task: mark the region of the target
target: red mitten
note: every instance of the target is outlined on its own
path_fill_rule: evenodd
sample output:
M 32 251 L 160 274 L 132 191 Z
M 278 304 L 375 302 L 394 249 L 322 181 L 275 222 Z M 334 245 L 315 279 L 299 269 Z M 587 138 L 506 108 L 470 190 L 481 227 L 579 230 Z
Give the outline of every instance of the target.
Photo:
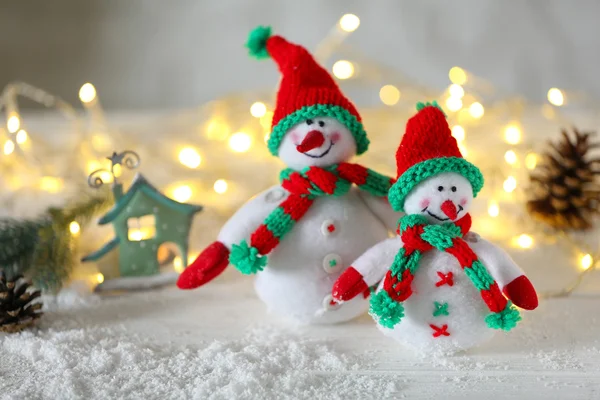
M 207 283 L 222 273 L 229 264 L 229 249 L 223 243 L 216 241 L 207 247 L 196 259 L 196 260 L 185 269 L 178 278 L 177 285 L 180 289 L 194 289 Z
M 338 301 L 348 301 L 360 294 L 363 293 L 364 297 L 368 297 L 369 289 L 361 274 L 354 268 L 351 265 L 336 281 L 333 286 L 332 293 L 333 298 Z
M 524 275 L 522 275 L 512 281 L 504 287 L 503 291 L 507 298 L 511 300 L 518 307 L 528 310 L 532 310 L 538 307 L 538 298 L 535 289 L 529 279 Z

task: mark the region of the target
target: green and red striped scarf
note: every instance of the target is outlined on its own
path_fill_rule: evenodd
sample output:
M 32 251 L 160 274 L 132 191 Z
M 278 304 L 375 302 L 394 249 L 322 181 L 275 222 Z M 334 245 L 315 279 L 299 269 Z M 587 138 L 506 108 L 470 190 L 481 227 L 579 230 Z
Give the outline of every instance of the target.
M 297 171 L 286 169 L 281 172 L 280 177 L 282 187 L 291 194 L 273 211 L 250 237 L 250 244 L 245 240 L 232 246 L 229 262 L 244 274 L 253 274 L 263 270 L 267 263 L 267 256 L 305 214 L 317 197 L 332 196 L 338 197 L 347 194 L 354 183 L 362 190 L 379 197 L 386 197 L 394 180 L 357 164 L 342 163 L 323 168 L 313 166 Z
M 461 267 L 472 283 L 480 292 L 481 297 L 491 312 L 485 319 L 486 323 L 490 328 L 508 330 L 512 329 L 521 318 L 517 309 L 502 294 L 497 283 L 467 243 L 463 238 L 471 228 L 471 218 L 468 214 L 455 223 L 450 222 L 437 225 L 430 224 L 423 215 L 406 215 L 399 220 L 398 233 L 402 239 L 403 245 L 385 276 L 382 290 L 371 298 L 370 313 L 380 325 L 391 329 L 400 322 L 404 315 L 404 308 L 402 303 L 410 297 L 412 293 L 411 285 L 423 253 L 435 249 L 446 252 L 456 258 Z

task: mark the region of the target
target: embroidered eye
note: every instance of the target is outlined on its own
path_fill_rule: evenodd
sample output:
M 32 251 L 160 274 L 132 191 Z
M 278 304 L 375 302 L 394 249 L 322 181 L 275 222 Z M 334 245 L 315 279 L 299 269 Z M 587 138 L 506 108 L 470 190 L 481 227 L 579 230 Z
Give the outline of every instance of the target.
M 318 121 L 318 123 L 320 127 L 324 127 L 325 126 L 325 122 L 323 121 Z
M 306 122 L 307 125 L 309 125 L 313 124 L 313 120 L 311 119 L 307 119 Z
M 452 192 L 456 192 L 457 191 L 457 187 L 456 186 L 452 186 L 451 188 Z
M 442 186 L 440 186 L 437 188 L 439 192 L 442 192 L 444 189 L 444 187 Z

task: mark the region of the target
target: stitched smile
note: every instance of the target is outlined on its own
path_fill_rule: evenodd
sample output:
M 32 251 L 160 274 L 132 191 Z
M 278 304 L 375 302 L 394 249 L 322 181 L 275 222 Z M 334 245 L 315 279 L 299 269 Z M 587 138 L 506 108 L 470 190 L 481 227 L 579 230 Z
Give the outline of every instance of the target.
M 328 148 L 324 152 L 319 155 L 312 155 L 307 153 L 303 153 L 304 155 L 309 157 L 312 158 L 321 158 L 327 155 L 330 151 L 334 144 L 333 141 L 330 141 L 330 144 Z
M 449 218 L 441 218 L 428 210 L 426 206 L 422 211 L 422 212 L 426 212 L 431 216 L 440 221 L 444 222 L 449 220 Z M 464 209 L 464 207 L 460 205 L 458 205 L 459 209 L 457 212 L 457 217 Z

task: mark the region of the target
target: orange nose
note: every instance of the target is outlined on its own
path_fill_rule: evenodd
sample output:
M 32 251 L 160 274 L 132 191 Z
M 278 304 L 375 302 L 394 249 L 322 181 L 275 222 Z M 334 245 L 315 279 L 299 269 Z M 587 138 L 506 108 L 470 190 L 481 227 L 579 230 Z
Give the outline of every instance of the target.
M 446 201 L 442 203 L 441 207 L 440 207 L 442 212 L 449 218 L 452 220 L 455 220 L 457 216 L 457 208 L 451 200 L 446 200 Z
M 311 130 L 305 137 L 302 141 L 297 147 L 297 152 L 305 153 L 311 150 L 322 146 L 325 141 L 325 139 L 321 131 L 315 130 Z

